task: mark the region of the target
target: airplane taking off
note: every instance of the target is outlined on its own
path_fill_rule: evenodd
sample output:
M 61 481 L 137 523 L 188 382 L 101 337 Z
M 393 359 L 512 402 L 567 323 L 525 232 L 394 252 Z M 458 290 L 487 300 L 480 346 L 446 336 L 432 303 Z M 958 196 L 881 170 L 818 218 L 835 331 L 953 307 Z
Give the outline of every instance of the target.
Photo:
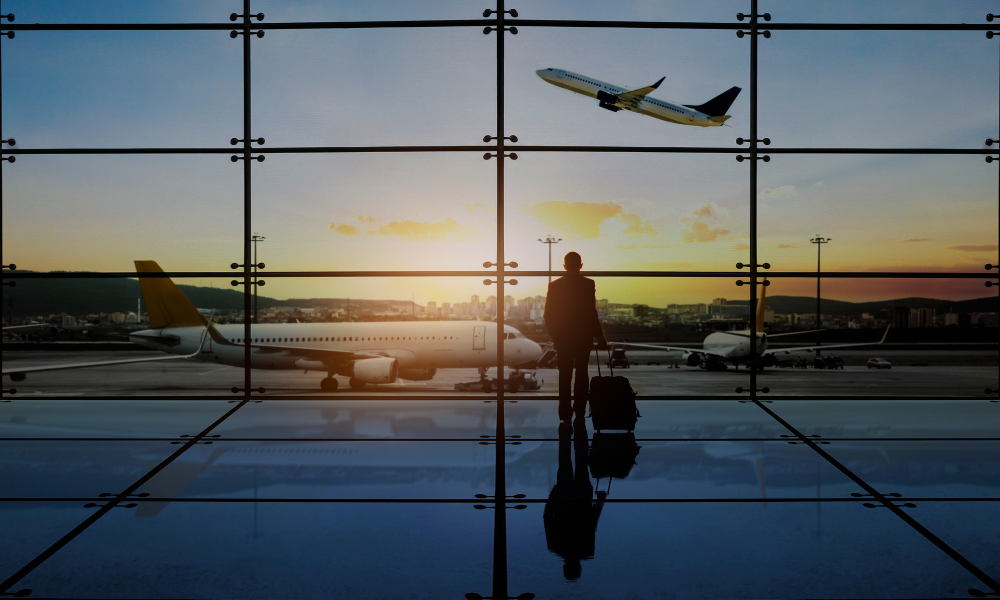
M 742 89 L 738 87 L 733 87 L 701 105 L 682 105 L 647 97 L 665 80 L 665 76 L 652 85 L 631 91 L 596 79 L 561 69 L 546 68 L 536 71 L 537 75 L 550 84 L 599 100 L 600 107 L 613 112 L 627 110 L 677 124 L 707 127 L 720 127 L 731 117 L 726 113 Z
M 874 345 L 880 345 L 886 340 L 889 326 L 879 342 L 796 347 L 767 350 L 768 339 L 816 332 L 817 330 L 768 335 L 763 329 L 767 283 L 766 277 L 757 306 L 752 328 L 743 331 L 713 332 L 704 339 L 702 351 L 694 351 L 689 348 L 660 345 L 627 343 L 623 342 L 614 344 L 636 347 L 683 352 L 682 362 L 690 367 L 699 366 L 711 370 L 726 369 L 726 363 L 733 363 L 738 370 L 740 362 L 748 365 L 755 364 L 760 371 L 765 367 L 773 366 L 777 363 L 776 353 L 789 354 L 793 352 L 799 352 Z M 751 339 L 756 339 L 755 343 L 751 349 Z
M 328 373 L 319 386 L 324 391 L 337 390 L 338 382 L 334 375 L 349 377 L 352 389 L 362 389 L 366 384 L 393 383 L 398 378 L 414 381 L 430 380 L 438 368 L 479 368 L 481 373 L 497 364 L 497 324 L 493 322 L 448 321 L 426 322 L 366 322 L 254 324 L 251 328 L 251 368 L 315 371 Z M 134 343 L 171 354 L 152 358 L 4 369 L 2 374 L 17 382 L 25 379 L 25 373 L 180 358 L 189 358 L 242 368 L 245 364 L 245 329 L 243 324 L 215 325 L 205 319 L 177 286 L 169 278 L 139 278 L 140 285 L 149 315 L 151 328 L 130 333 L 129 340 Z M 512 327 L 504 325 L 504 365 L 514 366 L 535 360 L 543 354 L 541 347 Z M 137 272 L 163 272 L 155 261 L 135 261 Z

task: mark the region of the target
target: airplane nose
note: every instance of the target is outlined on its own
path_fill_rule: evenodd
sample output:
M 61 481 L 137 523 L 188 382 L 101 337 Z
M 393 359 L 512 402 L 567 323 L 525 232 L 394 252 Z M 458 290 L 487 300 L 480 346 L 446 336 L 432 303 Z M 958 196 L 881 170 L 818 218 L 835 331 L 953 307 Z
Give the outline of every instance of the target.
M 527 353 L 530 358 L 528 359 L 534 361 L 538 359 L 543 355 L 543 351 L 540 345 L 535 342 L 531 340 L 525 340 L 528 344 Z
M 545 70 L 547 69 L 540 69 L 536 71 L 536 75 L 537 75 L 544 80 L 546 80 L 549 78 L 545 75 L 552 72 Z

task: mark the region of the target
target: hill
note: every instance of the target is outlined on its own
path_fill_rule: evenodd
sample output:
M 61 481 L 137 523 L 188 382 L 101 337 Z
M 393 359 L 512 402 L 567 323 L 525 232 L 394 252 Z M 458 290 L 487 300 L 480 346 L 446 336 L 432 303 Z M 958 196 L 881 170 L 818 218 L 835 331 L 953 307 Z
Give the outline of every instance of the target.
M 825 315 L 858 315 L 863 313 L 878 314 L 880 310 L 896 307 L 919 308 L 935 308 L 940 312 L 994 312 L 998 310 L 997 296 L 976 299 L 959 301 L 940 300 L 927 298 L 906 298 L 882 301 L 857 303 L 827 299 L 821 299 L 821 312 Z M 768 296 L 765 304 L 777 314 L 811 314 L 816 312 L 816 297 L 782 296 Z M 745 300 L 732 300 L 728 304 L 745 305 L 749 302 Z

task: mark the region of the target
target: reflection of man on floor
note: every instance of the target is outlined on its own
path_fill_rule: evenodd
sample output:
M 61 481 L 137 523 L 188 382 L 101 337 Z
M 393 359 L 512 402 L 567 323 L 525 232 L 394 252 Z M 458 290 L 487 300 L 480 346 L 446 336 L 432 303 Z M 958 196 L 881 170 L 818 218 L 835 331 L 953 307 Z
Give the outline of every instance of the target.
M 559 417 L 561 422 L 568 422 L 575 413 L 580 419 L 585 415 L 589 384 L 588 364 L 595 337 L 600 349 L 606 349 L 607 345 L 598 317 L 596 306 L 596 288 L 593 280 L 581 276 L 582 260 L 578 253 L 570 252 L 565 255 L 564 264 L 567 275 L 551 282 L 548 287 L 544 315 L 545 325 L 556 349 L 559 374 Z M 575 368 L 576 374 L 571 395 L 571 385 Z
M 564 559 L 563 571 L 567 580 L 577 580 L 582 574 L 581 560 L 593 558 L 595 551 L 596 528 L 607 492 L 597 492 L 597 502 L 592 504 L 594 490 L 589 477 L 587 456 L 588 442 L 585 420 L 577 420 L 572 433 L 569 427 L 560 427 L 559 458 L 556 483 L 551 491 L 543 513 L 544 526 L 548 549 Z M 576 468 L 574 472 L 571 456 L 571 445 L 575 448 Z

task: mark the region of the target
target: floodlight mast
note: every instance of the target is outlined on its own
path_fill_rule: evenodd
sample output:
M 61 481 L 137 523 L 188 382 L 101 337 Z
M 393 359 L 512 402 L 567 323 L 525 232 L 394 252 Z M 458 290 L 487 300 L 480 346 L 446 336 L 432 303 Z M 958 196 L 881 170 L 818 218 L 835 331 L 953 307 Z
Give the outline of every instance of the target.
M 548 282 L 551 283 L 552 261 L 552 244 L 558 243 L 563 240 L 561 238 L 557 239 L 550 235 L 549 235 L 544 239 L 538 239 L 538 241 L 548 245 L 548 271 L 549 273 Z
M 816 330 L 822 329 L 820 301 L 821 295 L 820 290 L 821 268 L 821 246 L 832 241 L 832 238 L 824 238 L 818 235 L 810 240 L 810 242 L 817 245 L 817 284 L 816 307 Z M 818 332 L 817 345 L 821 345 L 822 333 Z M 816 349 L 816 355 L 820 356 L 820 350 Z
M 254 323 L 259 323 L 258 308 L 258 295 L 256 281 L 257 283 L 257 268 L 265 266 L 257 262 L 257 243 L 265 241 L 266 238 L 255 231 L 251 238 L 254 248 L 253 270 L 254 272 L 254 302 L 253 306 L 254 314 Z

